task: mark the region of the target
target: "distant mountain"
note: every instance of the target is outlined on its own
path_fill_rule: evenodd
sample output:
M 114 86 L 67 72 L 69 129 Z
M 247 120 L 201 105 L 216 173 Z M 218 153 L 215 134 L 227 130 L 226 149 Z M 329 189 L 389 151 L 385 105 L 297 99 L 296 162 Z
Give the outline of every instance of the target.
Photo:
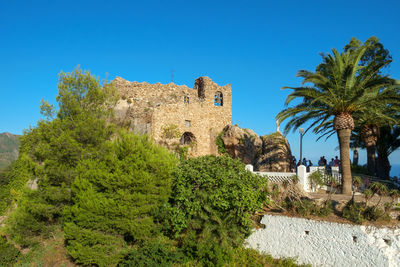
M 16 135 L 5 132 L 6 133 L 0 133 L 0 170 L 5 168 L 7 166 L 18 157 L 19 141 L 19 135 Z

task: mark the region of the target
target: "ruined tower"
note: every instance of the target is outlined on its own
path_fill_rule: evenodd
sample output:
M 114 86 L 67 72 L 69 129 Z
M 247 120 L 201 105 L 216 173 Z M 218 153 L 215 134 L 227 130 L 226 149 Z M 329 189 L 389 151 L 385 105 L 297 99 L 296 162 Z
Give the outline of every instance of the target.
M 190 147 L 190 155 L 197 156 L 211 154 L 217 154 L 216 138 L 225 126 L 232 123 L 231 108 L 232 100 L 231 85 L 220 86 L 207 77 L 201 77 L 195 80 L 194 88 L 192 89 L 184 85 L 180 86 L 173 83 L 165 84 L 158 83 L 154 84 L 134 82 L 130 82 L 118 77 L 113 82 L 113 83 L 121 97 L 115 109 L 116 116 L 120 122 L 126 125 L 133 132 L 144 134 L 149 134 L 154 141 L 169 147 L 174 146 L 186 146 Z

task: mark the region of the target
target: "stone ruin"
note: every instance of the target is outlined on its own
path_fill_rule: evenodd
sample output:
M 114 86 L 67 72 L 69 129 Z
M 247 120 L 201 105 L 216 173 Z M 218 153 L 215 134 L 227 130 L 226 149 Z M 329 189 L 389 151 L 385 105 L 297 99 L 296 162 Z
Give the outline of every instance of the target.
M 193 89 L 183 85 L 177 85 L 173 83 L 165 84 L 158 83 L 154 84 L 143 82 L 130 82 L 117 76 L 112 82 L 121 97 L 115 108 L 115 114 L 119 122 L 135 133 L 148 134 L 155 142 L 173 149 L 177 147 L 188 146 L 190 156 L 197 156 L 213 154 L 217 154 L 216 138 L 225 126 L 232 124 L 231 105 L 231 85 L 220 86 L 207 77 L 201 77 L 195 80 Z
M 285 137 L 278 132 L 268 136 L 259 136 L 253 131 L 249 129 L 242 129 L 236 126 L 232 126 L 232 100 L 231 85 L 220 86 L 207 77 L 201 77 L 195 80 L 193 89 L 183 85 L 155 83 L 151 84 L 144 82 L 130 82 L 117 76 L 112 82 L 121 98 L 115 108 L 115 114 L 118 122 L 134 133 L 147 134 L 156 142 L 176 151 L 180 148 L 187 147 L 190 156 L 218 155 L 217 139 L 221 138 L 228 154 L 235 158 L 239 158 L 243 163 L 254 165 L 255 169 L 261 171 L 274 171 L 285 172 L 291 170 L 291 154 L 290 147 Z

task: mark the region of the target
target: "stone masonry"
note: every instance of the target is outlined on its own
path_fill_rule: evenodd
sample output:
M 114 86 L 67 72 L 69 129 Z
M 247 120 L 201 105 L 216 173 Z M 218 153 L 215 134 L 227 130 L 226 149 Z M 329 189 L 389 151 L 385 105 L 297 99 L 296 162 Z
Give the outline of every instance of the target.
M 143 82 L 130 82 L 117 76 L 112 82 L 121 97 L 115 108 L 115 115 L 119 121 L 133 132 L 143 134 L 147 134 L 157 143 L 163 144 L 169 147 L 174 146 L 190 146 L 189 154 L 193 156 L 198 156 L 218 153 L 215 139 L 225 126 L 232 124 L 231 108 L 232 100 L 231 85 L 219 86 L 207 77 L 201 77 L 195 80 L 194 89 L 190 88 L 184 85 L 180 86 L 173 83 L 165 84 L 158 83 L 154 84 Z

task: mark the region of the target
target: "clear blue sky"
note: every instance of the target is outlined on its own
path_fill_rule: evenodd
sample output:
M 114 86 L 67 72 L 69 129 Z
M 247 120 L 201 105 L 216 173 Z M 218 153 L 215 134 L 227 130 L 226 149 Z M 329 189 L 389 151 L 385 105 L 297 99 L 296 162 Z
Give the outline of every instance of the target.
M 400 78 L 400 41 L 398 12 L 400 8 L 400 0 L 312 1 L 244 1 L 94 1 L 13 1 L 1 0 L 0 5 L 0 113 L 0 132 L 6 131 L 18 134 L 40 119 L 39 106 L 41 97 L 54 103 L 57 92 L 58 72 L 71 71 L 78 65 L 103 79 L 107 74 L 109 79 L 119 76 L 131 81 L 140 81 L 169 83 L 171 79 L 171 69 L 174 69 L 174 82 L 192 87 L 196 78 L 200 76 L 209 76 L 219 84 L 231 83 L 233 92 L 233 123 L 254 130 L 260 135 L 275 132 L 275 115 L 284 107 L 283 103 L 289 91 L 281 90 L 281 86 L 298 86 L 301 80 L 295 77 L 297 71 L 301 69 L 314 70 L 321 60 L 319 52 L 328 52 L 333 48 L 341 49 L 353 36 L 363 41 L 373 35 L 378 37 L 394 58 L 390 72 L 393 77 Z M 316 162 L 321 154 L 329 158 L 338 155 L 336 135 L 326 142 L 315 142 L 316 137 L 308 132 L 304 139 L 304 156 Z M 298 133 L 287 135 L 294 155 L 298 158 L 299 150 Z M 395 152 L 391 159 L 393 163 L 400 163 L 400 152 Z M 365 163 L 365 153 L 361 152 L 361 158 Z

